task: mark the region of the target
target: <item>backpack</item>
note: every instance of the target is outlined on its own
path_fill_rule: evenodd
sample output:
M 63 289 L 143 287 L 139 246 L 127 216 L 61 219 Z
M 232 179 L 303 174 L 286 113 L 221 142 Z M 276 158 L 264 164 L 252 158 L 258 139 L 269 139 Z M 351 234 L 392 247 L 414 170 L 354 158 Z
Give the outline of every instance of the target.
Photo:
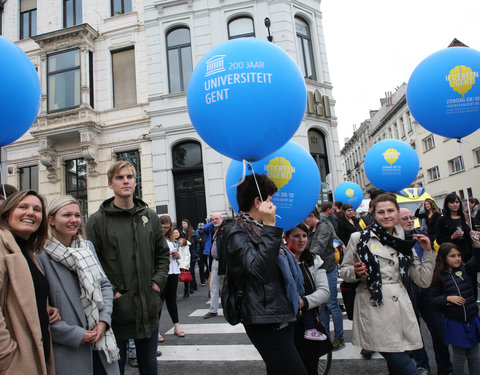
M 241 322 L 241 308 L 243 297 L 243 290 L 239 290 L 231 278 L 227 267 L 227 270 L 223 282 L 221 293 L 221 303 L 223 310 L 224 316 L 228 323 L 232 325 L 236 325 Z M 243 287 L 245 282 L 242 282 Z

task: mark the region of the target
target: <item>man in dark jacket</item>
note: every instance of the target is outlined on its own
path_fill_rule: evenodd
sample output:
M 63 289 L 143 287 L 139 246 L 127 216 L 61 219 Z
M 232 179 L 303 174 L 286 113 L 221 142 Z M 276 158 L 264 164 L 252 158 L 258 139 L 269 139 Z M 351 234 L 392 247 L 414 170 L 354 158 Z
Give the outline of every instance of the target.
M 133 197 L 136 185 L 135 170 L 128 161 L 119 161 L 112 165 L 107 172 L 108 184 L 115 196 L 103 202 L 97 212 L 90 217 L 86 225 L 87 237 L 93 243 L 102 266 L 113 287 L 114 299 L 112 318 L 112 326 L 120 351 L 120 370 L 123 375 L 126 359 L 126 350 L 129 339 L 134 339 L 140 373 L 157 374 L 157 348 L 159 312 L 161 307 L 160 291 L 166 284 L 169 266 L 169 250 L 157 214 L 146 206 L 142 200 Z

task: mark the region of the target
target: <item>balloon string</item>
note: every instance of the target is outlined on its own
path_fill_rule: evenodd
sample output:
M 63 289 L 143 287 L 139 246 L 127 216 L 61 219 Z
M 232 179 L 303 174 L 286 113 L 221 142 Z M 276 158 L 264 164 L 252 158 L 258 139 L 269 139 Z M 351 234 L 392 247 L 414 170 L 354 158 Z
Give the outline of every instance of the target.
M 259 187 L 258 182 L 256 178 L 254 168 L 253 170 L 253 166 L 250 162 L 249 165 L 251 167 L 254 179 L 261 202 L 263 202 L 263 200 L 261 192 Z M 275 214 L 275 216 L 281 219 L 281 216 Z
M 466 207 L 467 205 L 467 210 L 469 218 L 469 223 L 471 228 L 473 228 L 472 224 L 471 213 L 469 202 L 469 197 L 467 187 L 466 175 L 464 175 L 464 185 L 465 191 L 467 198 L 467 202 Z M 459 143 L 460 153 L 461 159 L 464 165 L 464 170 L 465 168 L 465 162 L 464 158 L 463 153 L 462 143 L 464 143 L 461 138 L 458 138 L 457 141 Z

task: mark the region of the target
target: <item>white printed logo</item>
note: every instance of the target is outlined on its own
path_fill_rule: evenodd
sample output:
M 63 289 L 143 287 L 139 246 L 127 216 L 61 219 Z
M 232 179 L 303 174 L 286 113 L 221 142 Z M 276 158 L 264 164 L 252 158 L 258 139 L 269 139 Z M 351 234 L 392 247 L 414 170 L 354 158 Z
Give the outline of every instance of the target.
M 224 66 L 224 57 L 227 55 L 216 55 L 207 60 L 206 63 L 206 72 L 205 77 L 210 76 L 210 75 L 222 72 L 226 70 Z

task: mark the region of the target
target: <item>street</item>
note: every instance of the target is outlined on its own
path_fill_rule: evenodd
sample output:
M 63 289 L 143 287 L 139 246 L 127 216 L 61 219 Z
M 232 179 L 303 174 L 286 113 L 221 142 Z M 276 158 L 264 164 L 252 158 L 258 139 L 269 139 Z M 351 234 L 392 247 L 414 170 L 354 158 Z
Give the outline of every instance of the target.
M 242 325 L 232 326 L 225 321 L 219 309 L 219 316 L 207 320 L 202 317 L 208 310 L 209 306 L 207 298 L 208 292 L 207 286 L 199 286 L 197 291 L 187 299 L 183 299 L 183 283 L 179 283 L 177 294 L 177 302 L 181 327 L 187 335 L 182 338 L 173 335 L 173 325 L 164 304 L 160 325 L 160 332 L 165 339 L 164 343 L 159 344 L 159 348 L 162 352 L 162 356 L 158 357 L 158 364 L 159 374 L 179 375 L 188 374 L 202 375 L 247 374 L 253 375 L 266 373 L 264 364 L 255 348 L 251 345 Z M 352 322 L 345 317 L 344 324 L 346 347 L 333 353 L 333 360 L 329 374 L 336 375 L 348 375 L 369 374 L 388 375 L 386 364 L 382 357 L 377 353 L 369 360 L 363 359 L 360 354 L 360 348 L 354 347 L 351 343 L 351 332 Z M 430 337 L 423 324 L 422 329 L 430 361 L 432 373 L 436 373 L 436 367 Z M 137 370 L 127 365 L 124 373 L 129 375 L 138 374 Z

